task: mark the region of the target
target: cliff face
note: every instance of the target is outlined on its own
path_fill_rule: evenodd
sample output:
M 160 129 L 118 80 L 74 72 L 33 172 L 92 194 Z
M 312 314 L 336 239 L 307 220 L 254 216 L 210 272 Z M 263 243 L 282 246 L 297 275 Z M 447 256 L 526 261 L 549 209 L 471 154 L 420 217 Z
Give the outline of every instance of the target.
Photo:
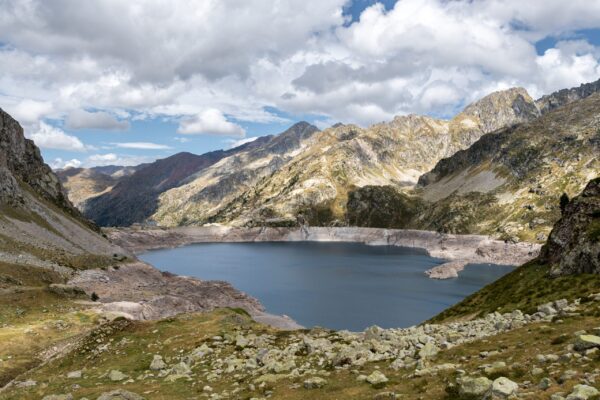
M 559 198 L 564 191 L 572 196 L 580 192 L 589 180 L 600 172 L 600 133 L 597 117 L 600 104 L 600 94 L 595 94 L 548 112 L 538 119 L 483 136 L 469 148 L 440 161 L 432 170 L 420 178 L 418 193 L 429 204 L 417 222 L 423 228 L 458 233 L 479 233 L 492 234 L 507 239 L 537 241 L 543 242 L 560 215 L 558 207 Z
M 570 201 L 565 207 L 561 218 L 554 227 L 546 244 L 542 249 L 541 260 L 552 265 L 551 274 L 556 276 L 589 273 L 600 274 L 600 177 L 589 182 L 581 194 Z
M 23 194 L 19 182 L 23 182 L 33 189 L 39 195 L 70 212 L 76 213 L 58 179 L 49 167 L 44 163 L 39 151 L 32 141 L 25 139 L 21 125 L 0 108 L 0 178 L 2 183 L 0 193 L 2 200 L 7 203 L 18 203 L 23 201 Z
M 91 267 L 111 262 L 113 254 L 124 251 L 111 244 L 94 230 L 95 226 L 81 216 L 68 199 L 64 190 L 57 177 L 43 161 L 39 150 L 31 140 L 25 139 L 21 126 L 5 112 L 0 109 L 0 263 L 22 264 L 61 270 L 61 267 Z

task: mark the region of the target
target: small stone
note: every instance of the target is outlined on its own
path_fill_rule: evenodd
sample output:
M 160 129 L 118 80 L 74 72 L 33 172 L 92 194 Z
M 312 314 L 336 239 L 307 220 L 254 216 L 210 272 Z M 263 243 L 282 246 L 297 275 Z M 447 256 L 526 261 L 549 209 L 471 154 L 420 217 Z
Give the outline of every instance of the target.
M 328 382 L 324 379 L 319 377 L 313 377 L 304 381 L 303 385 L 305 389 L 315 389 L 324 387 L 327 383 Z
M 78 379 L 82 378 L 82 371 L 80 370 L 76 370 L 78 371 L 73 371 L 68 373 L 67 376 L 67 378 L 74 379 Z
M 548 388 L 552 386 L 553 382 L 551 378 L 547 377 L 545 377 L 541 379 L 538 385 L 539 388 L 543 390 L 547 390 Z
M 391 399 L 394 400 L 398 398 L 398 396 L 393 392 L 385 391 L 387 392 L 381 392 L 374 395 L 373 399 L 376 400 L 387 400 Z
M 167 368 L 167 364 L 164 361 L 162 356 L 160 355 L 154 355 L 151 363 L 149 369 L 155 371 L 157 371 L 162 370 Z
M 382 373 L 379 371 L 374 371 L 373 373 L 368 376 L 367 375 L 366 381 L 371 384 L 371 385 L 376 386 L 384 384 L 388 382 L 388 378 Z
M 419 358 L 424 359 L 430 358 L 436 355 L 439 351 L 439 350 L 433 343 L 429 342 L 427 342 L 424 346 L 424 347 L 419 350 L 418 355 L 419 353 Z
M 111 370 L 108 376 L 111 381 L 121 381 L 127 378 L 128 376 L 122 373 L 121 371 L 117 370 Z
M 531 370 L 531 374 L 534 376 L 540 375 L 544 373 L 544 370 L 542 368 L 536 367 Z
M 96 400 L 145 400 L 143 397 L 135 393 L 125 390 L 121 389 L 117 389 L 109 392 L 105 392 L 100 395 Z
M 42 400 L 72 400 L 74 399 L 72 395 L 70 394 L 60 394 L 56 395 L 48 395 L 43 397 Z

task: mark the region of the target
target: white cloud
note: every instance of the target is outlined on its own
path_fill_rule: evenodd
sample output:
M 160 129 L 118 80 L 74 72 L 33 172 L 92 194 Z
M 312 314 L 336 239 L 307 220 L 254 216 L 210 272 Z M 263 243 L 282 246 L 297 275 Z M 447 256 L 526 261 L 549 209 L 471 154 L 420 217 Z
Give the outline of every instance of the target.
M 117 130 L 127 130 L 129 127 L 129 122 L 117 120 L 114 116 L 106 112 L 101 111 L 91 112 L 79 109 L 81 110 L 75 110 L 68 114 L 66 121 L 66 127 L 73 130 L 86 129 Z
M 112 165 L 125 166 L 135 166 L 143 163 L 147 163 L 156 160 L 156 157 L 137 156 L 109 153 L 105 154 L 95 154 L 90 156 L 84 161 L 83 165 L 87 167 L 102 166 Z
M 25 99 L 20 101 L 13 106 L 8 108 L 7 111 L 18 121 L 22 124 L 27 125 L 35 123 L 45 116 L 52 112 L 53 108 L 52 103 L 47 101 L 38 101 L 29 99 Z
M 123 143 L 110 143 L 114 146 L 121 148 L 131 149 L 150 150 L 165 150 L 172 149 L 172 147 L 165 145 L 158 144 L 149 142 L 127 142 Z
M 1 0 L 0 33 L 4 46 L 0 47 L 0 103 L 25 124 L 35 124 L 45 117 L 66 118 L 66 126 L 95 127 L 102 129 L 126 129 L 125 121 L 156 117 L 181 119 L 180 133 L 208 133 L 242 136 L 242 128 L 226 119 L 265 123 L 284 120 L 266 107 L 276 107 L 290 114 L 316 113 L 321 119 L 368 124 L 409 112 L 441 114 L 453 113 L 456 105 L 475 100 L 490 90 L 517 85 L 525 87 L 535 96 L 598 78 L 599 48 L 573 36 L 577 29 L 600 28 L 600 2 L 585 0 L 550 0 L 544 1 L 498 0 L 462 1 L 432 0 L 401 0 L 389 11 L 377 3 L 364 11 L 358 21 L 348 24 L 341 13 L 346 0 L 280 0 L 274 8 L 272 0 L 143 1 L 89 0 L 81 3 L 62 0 Z M 550 34 L 563 42 L 539 56 L 534 43 Z M 76 117 L 84 108 L 104 111 L 84 114 L 79 124 Z M 216 118 L 208 118 L 202 114 L 213 108 Z
M 39 125 L 39 129 L 34 133 L 27 136 L 34 141 L 36 145 L 42 148 L 62 150 L 81 152 L 85 152 L 87 148 L 77 137 L 69 135 L 60 129 L 52 126 L 42 121 Z
M 245 130 L 240 126 L 234 123 L 228 121 L 221 111 L 214 109 L 207 109 L 190 118 L 181 121 L 177 132 L 181 134 L 208 134 L 213 135 L 236 136 L 242 137 L 245 136 Z
M 76 168 L 81 167 L 82 163 L 79 159 L 64 160 L 61 158 L 56 158 L 49 164 L 52 169 L 54 170 L 70 168 Z
M 237 140 L 227 140 L 228 146 L 229 148 L 233 148 L 238 147 L 244 144 L 252 142 L 259 138 L 260 137 L 247 137 L 249 138 L 245 138 Z

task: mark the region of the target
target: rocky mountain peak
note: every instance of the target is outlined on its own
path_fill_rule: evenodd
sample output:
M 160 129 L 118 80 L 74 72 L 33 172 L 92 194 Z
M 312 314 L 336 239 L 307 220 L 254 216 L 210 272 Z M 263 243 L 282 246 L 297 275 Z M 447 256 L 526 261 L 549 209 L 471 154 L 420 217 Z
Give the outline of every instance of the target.
M 532 120 L 539 117 L 540 113 L 536 106 L 534 101 L 525 89 L 520 87 L 494 92 L 471 104 L 465 108 L 458 118 L 471 118 L 480 128 L 484 132 L 491 132 L 504 127 Z
M 27 184 L 41 196 L 59 206 L 72 212 L 76 212 L 67 197 L 57 177 L 44 162 L 38 149 L 32 141 L 24 137 L 23 129 L 17 121 L 0 108 L 0 179 L 2 183 L 0 191 L 0 200 L 4 202 L 14 204 L 22 201 L 20 182 Z
M 600 177 L 589 182 L 581 194 L 573 199 L 564 207 L 561 219 L 555 225 L 546 244 L 542 250 L 541 259 L 552 265 L 551 274 L 556 276 L 583 273 L 593 273 L 600 274 Z

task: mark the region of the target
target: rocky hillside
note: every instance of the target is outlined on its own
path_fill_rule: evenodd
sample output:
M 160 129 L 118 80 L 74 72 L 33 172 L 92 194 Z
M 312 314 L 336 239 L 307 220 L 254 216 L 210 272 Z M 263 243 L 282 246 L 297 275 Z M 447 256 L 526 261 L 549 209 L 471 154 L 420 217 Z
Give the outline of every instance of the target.
M 370 185 L 392 185 L 409 189 L 415 184 L 419 176 L 433 167 L 437 161 L 469 146 L 483 134 L 500 128 L 536 118 L 538 113 L 533 101 L 524 90 L 518 88 L 492 94 L 471 105 L 449 122 L 423 116 L 411 115 L 395 118 L 392 122 L 377 124 L 367 129 L 352 125 L 338 125 L 300 140 L 297 145 L 283 153 L 275 152 L 265 158 L 260 149 L 228 158 L 198 174 L 188 183 L 161 194 L 158 211 L 150 218 L 161 225 L 170 226 L 190 224 L 223 223 L 245 226 L 266 225 L 295 225 L 298 218 L 314 225 L 325 225 L 333 223 L 344 223 L 349 192 L 354 188 Z M 287 132 L 279 136 L 286 137 L 291 133 Z
M 600 94 L 596 93 L 584 99 L 575 101 L 545 114 L 536 120 L 490 134 L 484 136 L 469 148 L 439 162 L 434 169 L 420 178 L 417 194 L 426 201 L 422 213 L 412 222 L 424 228 L 457 233 L 486 233 L 513 240 L 544 241 L 553 224 L 560 217 L 559 198 L 564 192 L 571 197 L 579 193 L 590 179 L 600 174 L 600 126 L 598 122 L 598 108 L 600 104 Z
M 563 207 L 562 217 L 554 227 L 547 242 L 542 251 L 541 258 L 545 262 L 553 266 L 551 272 L 555 276 L 589 273 L 600 274 L 600 178 L 596 178 L 589 183 L 580 195 L 576 197 Z
M 194 174 L 232 153 L 227 151 L 215 151 L 198 156 L 190 153 L 179 153 L 164 159 L 159 160 L 150 164 L 128 176 L 119 179 L 113 187 L 107 188 L 99 196 L 88 198 L 82 206 L 82 210 L 86 216 L 102 226 L 111 226 L 130 225 L 136 222 L 141 222 L 154 213 L 157 207 L 158 196 L 164 191 L 177 186 Z M 81 185 L 76 189 L 72 186 L 72 190 L 81 190 Z
M 204 398 L 219 399 L 340 399 L 400 399 L 491 400 L 518 399 L 593 400 L 599 396 L 600 360 L 600 292 L 600 274 L 577 273 L 556 278 L 549 276 L 550 266 L 540 259 L 523 266 L 456 305 L 427 323 L 402 329 L 384 329 L 374 326 L 362 332 L 335 331 L 319 328 L 290 331 L 276 330 L 254 322 L 242 310 L 220 310 L 210 313 L 189 313 L 157 321 L 132 321 L 121 318 L 101 323 L 89 333 L 70 340 L 68 350 L 20 376 L 0 392 L 0 399 L 38 399 L 49 400 L 83 398 L 102 400 L 117 399 L 144 400 Z M 32 307 L 21 321 L 10 314 L 7 320 L 13 331 L 28 329 L 25 338 L 45 329 L 43 336 L 82 329 L 90 315 L 81 308 L 64 315 L 59 326 L 54 319 L 43 326 L 35 325 L 33 318 L 45 315 Z M 588 219 L 598 196 L 598 181 L 593 181 L 582 194 L 568 205 L 556 231 Z M 570 235 L 562 245 L 582 254 L 587 252 L 587 246 L 577 246 L 578 235 Z M 109 283 L 117 272 L 111 271 L 105 285 L 107 290 L 115 286 Z M 0 340 L 0 354 L 9 352 Z
M 79 210 L 85 210 L 85 202 L 89 199 L 100 195 L 111 190 L 119 181 L 125 177 L 129 176 L 146 165 L 143 164 L 139 166 L 131 167 L 108 166 L 88 168 L 69 168 L 57 170 L 56 174 L 66 191 L 69 198 Z
M 240 201 L 245 203 L 244 197 L 260 190 L 260 186 L 313 143 L 318 132 L 317 128 L 305 122 L 299 122 L 279 135 L 262 139 L 262 143 L 252 142 L 252 147 L 221 160 L 210 167 L 197 173 L 185 184 L 160 194 L 158 211 L 150 218 L 160 224 L 169 226 L 220 222 L 231 219 L 231 215 L 237 213 L 237 205 Z
M 25 139 L 20 124 L 0 109 L 0 209 L 0 263 L 26 264 L 58 270 L 66 266 L 82 267 L 86 264 L 93 265 L 101 265 L 111 262 L 113 254 L 123 252 L 117 247 L 112 245 L 98 233 L 95 227 L 80 215 L 79 211 L 73 207 L 57 177 L 43 161 L 38 149 L 32 141 Z

